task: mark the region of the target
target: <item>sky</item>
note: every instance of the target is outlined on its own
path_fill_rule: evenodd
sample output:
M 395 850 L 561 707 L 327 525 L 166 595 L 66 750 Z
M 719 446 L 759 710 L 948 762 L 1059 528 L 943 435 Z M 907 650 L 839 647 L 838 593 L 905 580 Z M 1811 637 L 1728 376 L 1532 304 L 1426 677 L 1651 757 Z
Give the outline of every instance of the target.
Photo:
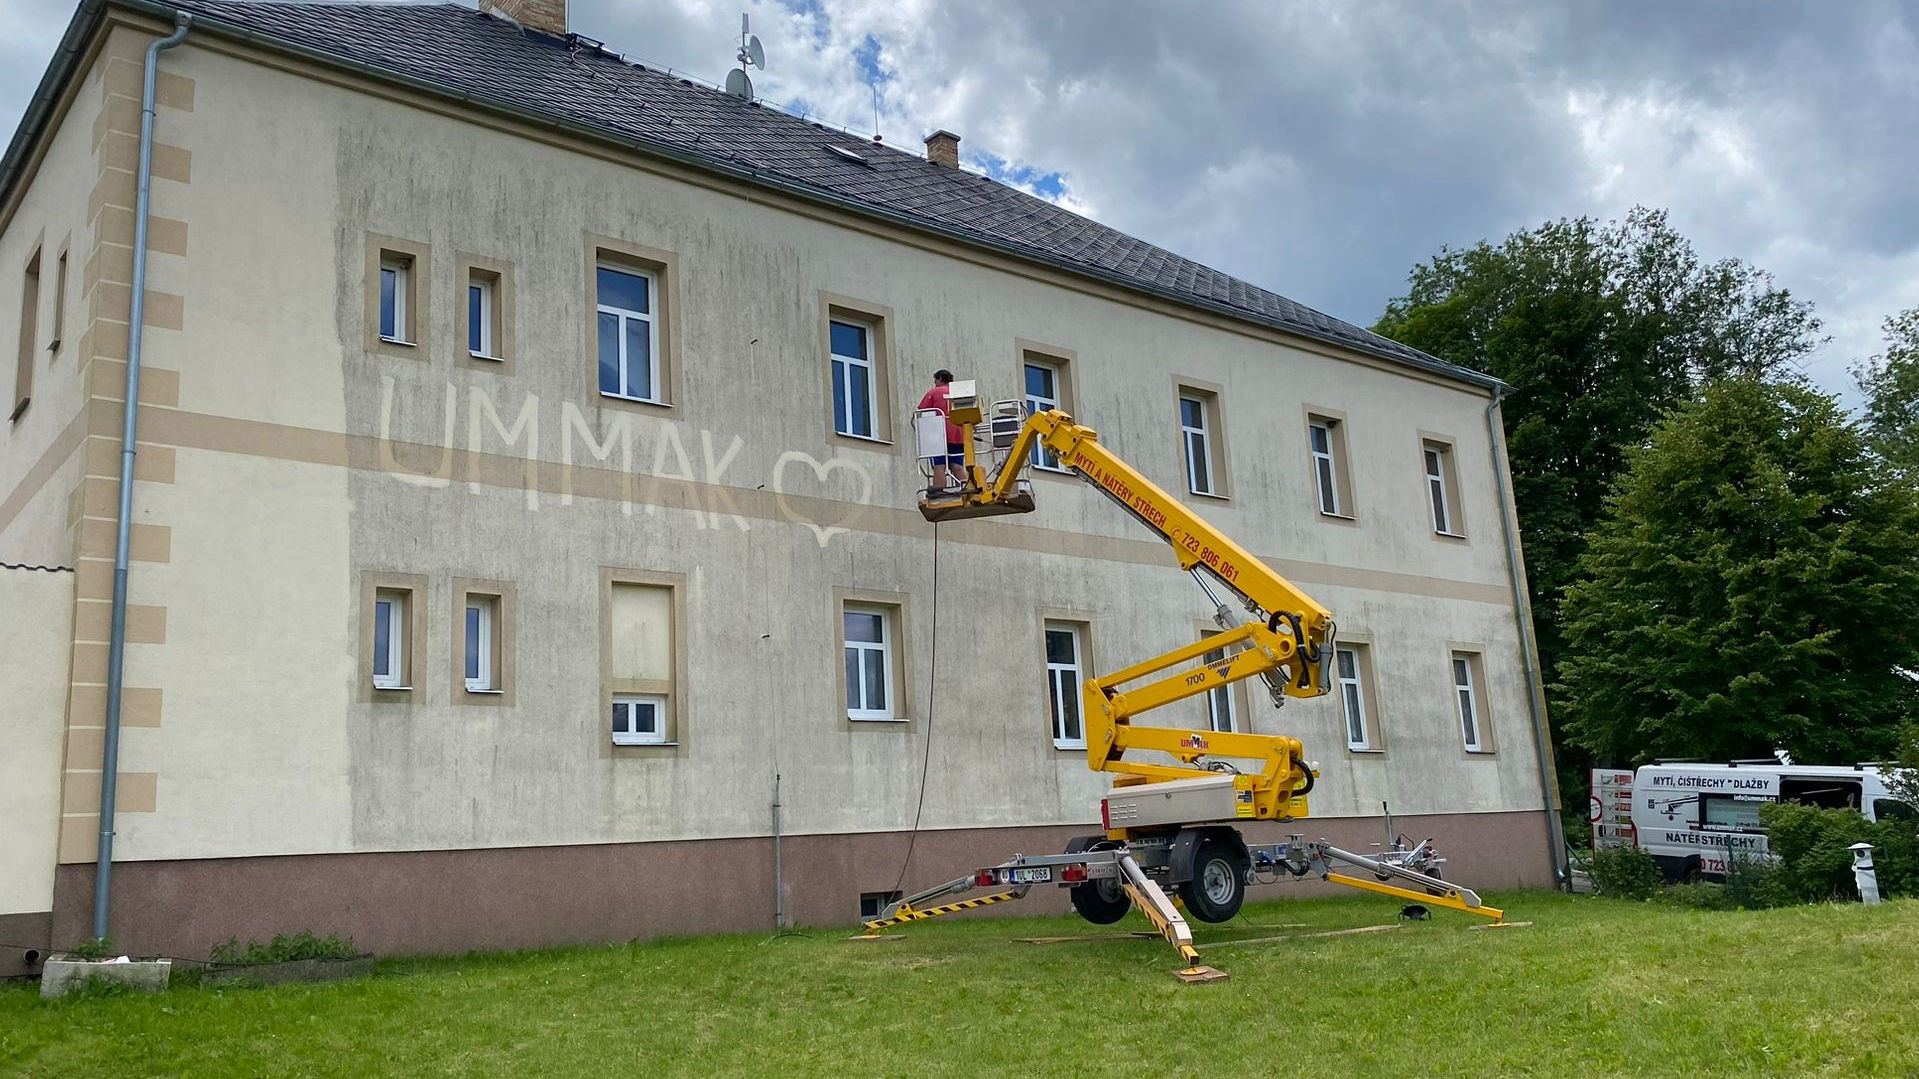
M 990 0 L 572 0 L 571 27 L 630 57 L 717 83 L 732 65 L 743 9 L 769 58 L 753 76 L 759 96 L 912 149 L 936 127 L 960 134 L 962 163 L 1204 263 L 1361 325 L 1372 325 L 1390 298 L 1404 294 L 1408 270 L 1446 245 L 1465 246 L 1564 216 L 1617 217 L 1636 204 L 1663 208 L 1704 257 L 1746 260 L 1816 307 L 1832 339 L 1805 364 L 1815 382 L 1855 402 L 1848 366 L 1881 349 L 1880 321 L 1919 301 L 1919 0 L 1547 3 L 1536 0 L 1384 0 L 1362 4 L 1294 0 L 994 2 Z M 13 129 L 74 8 L 70 0 L 0 0 L 0 122 Z

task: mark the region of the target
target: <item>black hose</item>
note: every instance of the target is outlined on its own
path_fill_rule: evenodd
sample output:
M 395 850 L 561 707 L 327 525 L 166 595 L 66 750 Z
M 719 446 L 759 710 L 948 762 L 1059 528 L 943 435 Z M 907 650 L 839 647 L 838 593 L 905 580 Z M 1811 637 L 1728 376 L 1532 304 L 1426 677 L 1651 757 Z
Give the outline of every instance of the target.
M 1295 796 L 1305 796 L 1313 790 L 1317 779 L 1309 766 L 1296 755 L 1293 759 L 1293 764 L 1300 769 L 1305 778 L 1302 786 L 1295 792 Z
M 1296 644 L 1296 655 L 1300 657 L 1295 684 L 1302 689 L 1311 688 L 1310 665 L 1318 662 L 1318 651 L 1307 652 L 1307 644 L 1299 615 L 1292 612 L 1275 612 L 1269 617 L 1268 628 L 1270 632 L 1278 633 L 1282 622 L 1288 624 Z

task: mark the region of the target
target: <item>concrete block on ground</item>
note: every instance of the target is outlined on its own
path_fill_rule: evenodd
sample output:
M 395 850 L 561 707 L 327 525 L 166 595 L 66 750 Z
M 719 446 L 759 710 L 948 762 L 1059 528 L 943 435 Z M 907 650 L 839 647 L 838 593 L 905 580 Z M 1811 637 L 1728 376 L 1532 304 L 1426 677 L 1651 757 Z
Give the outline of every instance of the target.
M 172 960 L 167 958 L 138 960 L 126 962 L 105 962 L 83 959 L 67 953 L 50 956 L 45 962 L 42 970 L 40 994 L 44 998 L 55 998 L 84 987 L 89 981 L 98 980 L 144 992 L 159 992 L 169 987 Z

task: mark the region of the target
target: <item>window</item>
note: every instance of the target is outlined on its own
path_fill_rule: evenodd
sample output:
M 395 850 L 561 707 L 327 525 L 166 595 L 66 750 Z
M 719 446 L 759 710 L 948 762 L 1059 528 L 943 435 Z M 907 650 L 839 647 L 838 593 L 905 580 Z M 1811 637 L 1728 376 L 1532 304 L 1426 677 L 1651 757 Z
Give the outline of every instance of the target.
M 1025 409 L 1028 416 L 1050 410 L 1063 409 L 1063 365 L 1041 359 L 1029 352 L 1024 362 Z M 1032 450 L 1032 467 L 1056 471 L 1066 471 L 1055 456 L 1037 443 Z
M 403 238 L 369 233 L 367 237 L 365 306 L 364 310 L 365 346 L 370 353 L 425 360 L 428 356 L 428 341 L 433 320 L 430 309 L 430 246 Z
M 1426 439 L 1422 444 L 1424 469 L 1435 534 L 1460 537 L 1463 533 L 1454 494 L 1458 483 L 1450 444 Z
M 464 685 L 469 692 L 498 692 L 500 688 L 497 672 L 497 650 L 499 602 L 497 596 L 469 595 L 466 600 L 464 616 Z
M 36 249 L 26 266 L 23 278 L 16 381 L 13 407 L 9 418 L 16 421 L 30 404 L 37 336 L 37 320 L 39 305 L 40 267 L 40 251 Z
M 63 250 L 57 260 L 52 315 L 52 329 L 51 340 L 48 346 L 48 352 L 57 352 L 61 346 L 64 335 L 64 309 L 65 305 L 68 267 L 68 252 Z
M 839 319 L 829 319 L 829 326 L 835 431 L 839 434 L 873 439 L 877 428 L 874 357 L 872 346 L 872 327 L 862 323 Z
M 819 347 L 827 386 L 825 417 L 830 437 L 849 439 L 869 447 L 873 443 L 890 443 L 894 436 L 891 327 L 893 316 L 889 307 L 821 291 Z
M 1809 778 L 1782 778 L 1779 800 L 1785 803 L 1795 803 L 1829 809 L 1860 809 L 1862 792 L 1860 781 L 1813 777 Z
M 612 701 L 611 729 L 613 743 L 617 745 L 653 745 L 664 744 L 668 741 L 666 731 L 666 702 L 664 697 L 653 695 L 637 695 L 615 694 Z
M 1706 795 L 1701 798 L 1701 823 L 1706 829 L 1759 832 L 1766 830 L 1760 818 L 1760 806 L 1766 803 L 1756 800 L 1742 800 L 1723 795 Z
M 680 576 L 628 570 L 604 570 L 604 680 L 601 709 L 611 708 L 613 745 L 678 746 L 683 738 L 684 707 L 678 689 L 682 679 L 679 642 L 683 637 L 683 613 L 680 603 Z
M 1081 705 L 1083 639 L 1082 626 L 1071 623 L 1047 621 L 1044 626 L 1046 670 L 1050 720 L 1054 747 L 1061 749 L 1084 749 L 1086 745 Z
M 1237 688 L 1235 684 L 1229 683 L 1213 687 L 1206 693 L 1209 726 L 1212 731 L 1223 733 L 1238 732 L 1235 696 Z M 1202 664 L 1209 666 L 1223 663 L 1229 658 L 1225 648 L 1204 653 Z M 1205 636 L 1217 635 L 1209 633 Z
M 655 316 L 656 275 L 651 271 L 601 264 L 596 271 L 597 335 L 599 375 L 599 389 L 603 395 L 653 403 L 665 403 L 660 375 L 658 326 Z
M 1336 647 L 1336 674 L 1348 749 L 1361 752 L 1377 749 L 1366 703 L 1366 692 L 1364 658 L 1360 647 Z
M 898 891 L 860 893 L 860 919 L 875 919 L 881 916 L 887 906 L 901 899 L 902 893 Z
M 497 360 L 501 358 L 496 339 L 498 277 L 471 272 L 468 281 L 467 312 L 467 338 L 469 355 L 480 359 Z
M 1194 494 L 1214 494 L 1212 459 L 1209 438 L 1206 401 L 1198 397 L 1182 395 L 1179 400 L 1182 443 L 1189 488 Z
M 1872 802 L 1875 820 L 1919 821 L 1919 808 L 1901 800 L 1890 798 L 1875 798 Z
M 413 258 L 383 251 L 379 271 L 379 318 L 378 331 L 381 340 L 391 343 L 410 344 L 414 341 L 411 318 L 412 299 Z
M 418 687 L 427 636 L 423 603 L 428 581 L 422 576 L 387 572 L 367 572 L 360 575 L 358 603 L 360 634 L 355 682 L 362 687 L 357 699 L 366 702 L 396 702 Z M 458 671 L 459 653 L 455 644 L 447 661 Z
M 1227 453 L 1223 417 L 1220 405 L 1222 388 L 1176 375 L 1175 382 L 1180 430 L 1180 449 L 1189 492 L 1193 494 L 1224 499 L 1230 497 L 1230 486 L 1226 472 Z
M 1324 516 L 1348 518 L 1353 517 L 1354 509 L 1344 420 L 1336 415 L 1309 412 L 1307 416 L 1308 449 L 1318 510 Z
M 894 696 L 892 611 L 888 608 L 847 604 L 842 613 L 847 718 L 855 720 L 895 720 Z
M 514 705 L 514 615 L 516 588 L 512 582 L 454 576 L 452 580 L 450 633 L 451 697 L 455 704 L 476 705 Z
M 1452 668 L 1464 745 L 1468 752 L 1484 752 L 1484 721 L 1483 705 L 1478 690 L 1478 674 L 1479 658 L 1477 654 L 1457 651 L 1451 654 Z
M 406 671 L 409 596 L 404 590 L 380 589 L 375 592 L 372 634 L 372 678 L 375 689 L 401 690 L 409 688 Z

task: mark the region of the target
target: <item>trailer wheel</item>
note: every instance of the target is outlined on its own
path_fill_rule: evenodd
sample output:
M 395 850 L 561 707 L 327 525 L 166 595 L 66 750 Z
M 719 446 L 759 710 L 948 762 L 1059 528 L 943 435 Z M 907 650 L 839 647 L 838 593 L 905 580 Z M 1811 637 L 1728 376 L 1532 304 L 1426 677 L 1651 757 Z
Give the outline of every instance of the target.
M 1130 911 L 1132 902 L 1121 887 L 1116 877 L 1098 880 L 1089 880 L 1068 889 L 1072 905 L 1079 915 L 1092 924 L 1107 925 L 1118 922 Z M 1119 846 L 1117 842 L 1091 837 L 1079 837 L 1069 843 L 1067 853 L 1080 853 L 1085 851 L 1111 849 Z
M 1248 869 L 1243 853 L 1232 844 L 1207 837 L 1200 842 L 1194 860 L 1192 878 L 1179 884 L 1180 895 L 1187 909 L 1199 920 L 1211 923 L 1226 922 L 1236 915 L 1244 902 Z

